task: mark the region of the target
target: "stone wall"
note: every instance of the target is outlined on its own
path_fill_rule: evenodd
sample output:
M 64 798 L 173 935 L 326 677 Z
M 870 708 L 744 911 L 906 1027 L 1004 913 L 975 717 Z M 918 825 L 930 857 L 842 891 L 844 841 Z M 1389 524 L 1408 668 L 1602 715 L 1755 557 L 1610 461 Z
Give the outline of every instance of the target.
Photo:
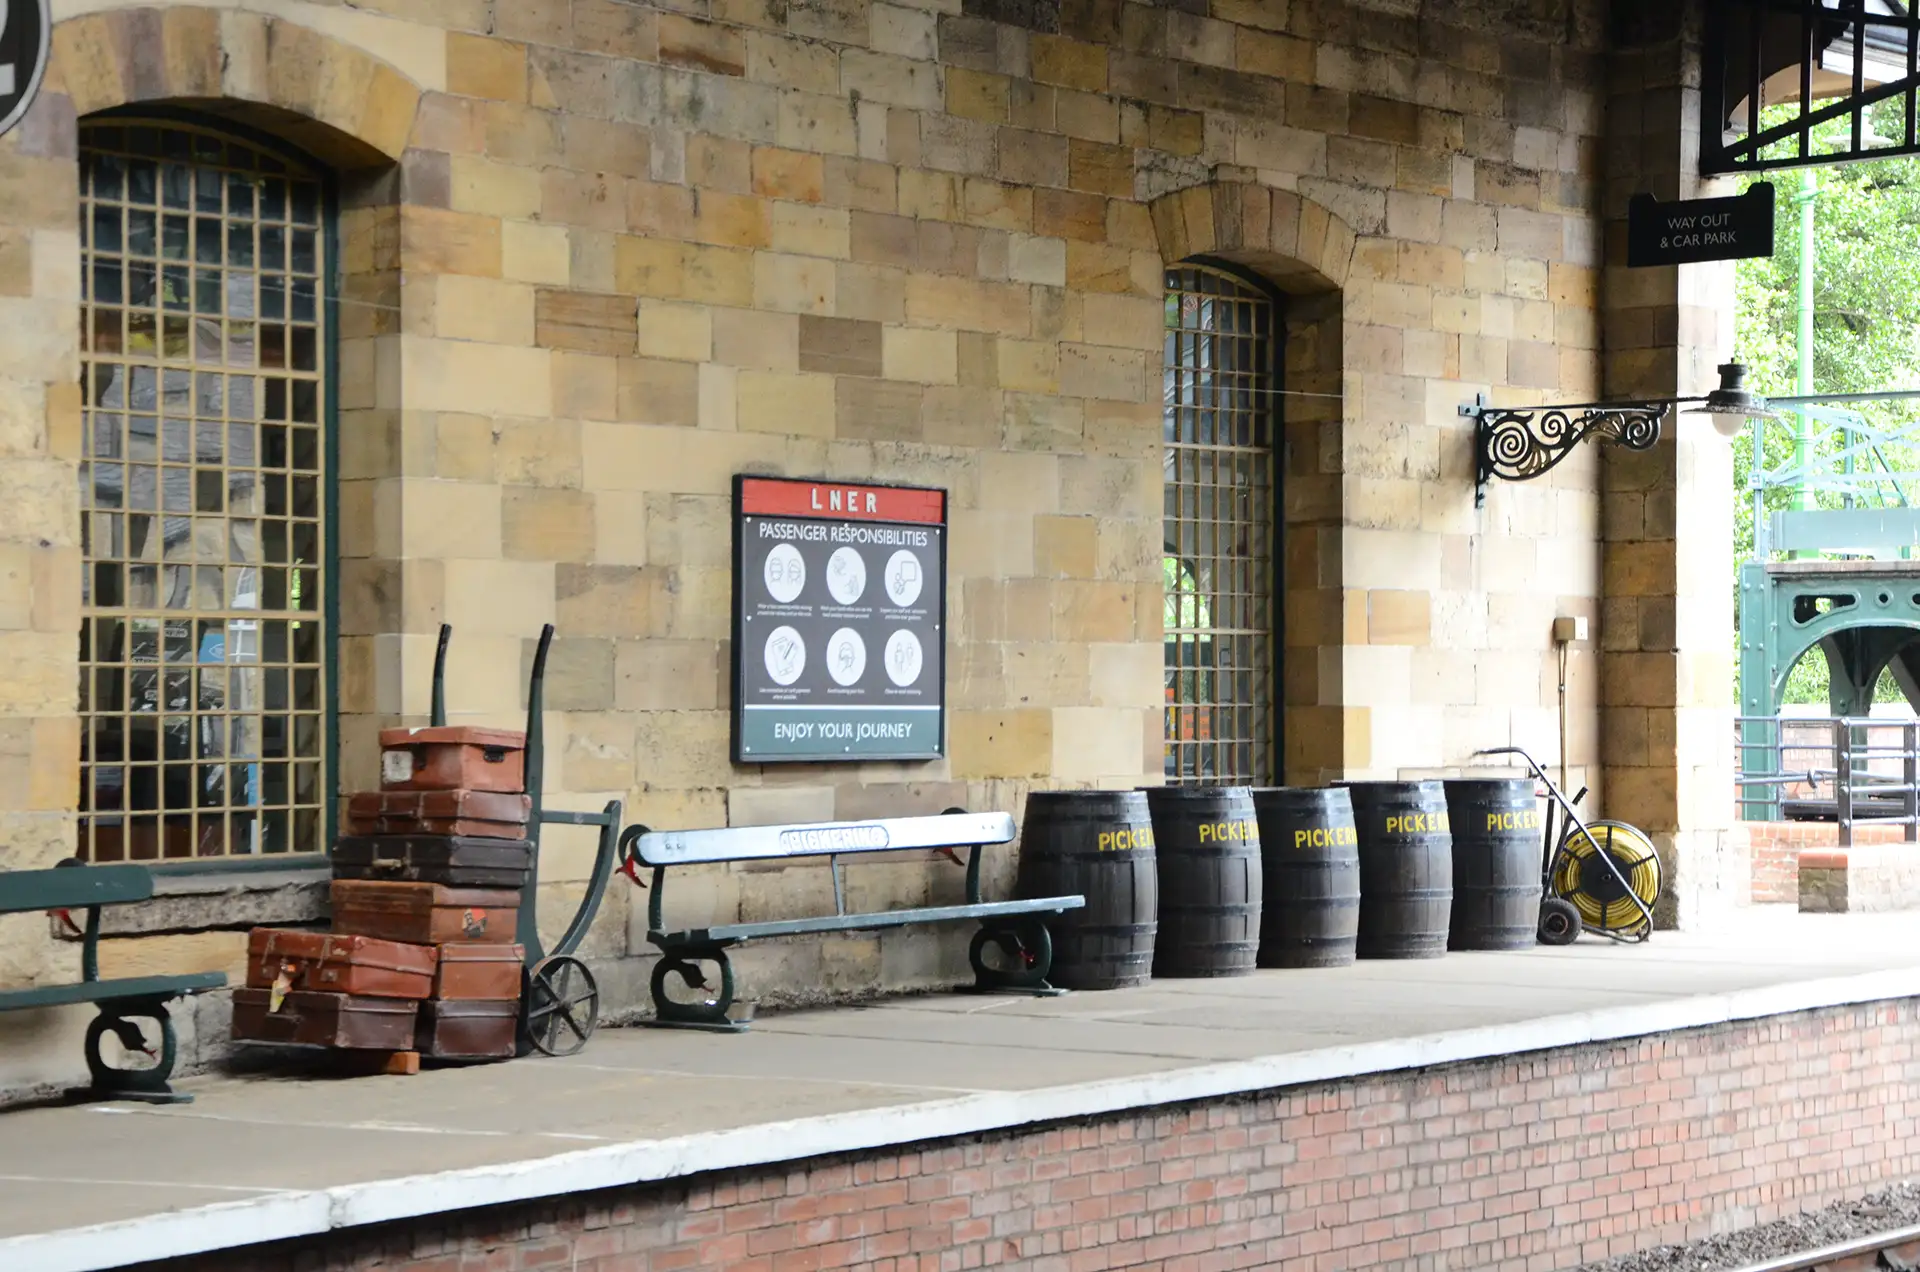
M 424 720 L 436 624 L 456 626 L 449 694 L 456 720 L 511 724 L 539 624 L 558 624 L 549 694 L 549 803 L 592 808 L 618 796 L 632 818 L 663 829 L 966 807 L 1019 809 L 1029 786 L 1157 782 L 1161 740 L 1161 270 L 1189 254 L 1210 253 L 1259 270 L 1286 295 L 1283 489 L 1285 769 L 1292 780 L 1457 770 L 1483 745 L 1558 751 L 1552 617 L 1601 614 L 1599 461 L 1586 450 L 1538 482 L 1494 485 L 1476 511 L 1465 401 L 1586 400 L 1602 388 L 1598 221 L 1606 70 L 1598 0 L 1430 5 L 964 0 L 391 0 L 348 7 L 270 0 L 239 7 L 63 0 L 48 89 L 23 127 L 0 141 L 0 614 L 0 860 L 42 865 L 69 850 L 74 803 L 75 119 L 141 102 L 193 103 L 287 136 L 340 175 L 340 788 L 370 784 L 378 726 Z M 936 764 L 752 768 L 727 763 L 729 479 L 742 470 L 947 485 L 952 492 L 949 756 Z M 921 931 L 797 948 L 772 959 L 773 989 L 838 992 L 943 979 L 954 967 L 953 937 Z M 826 895 L 822 870 L 707 873 L 677 893 L 689 920 L 771 913 Z M 1569 780 L 1599 787 L 1595 649 L 1571 651 Z M 951 867 L 902 861 L 871 868 L 876 903 L 954 895 Z M 549 921 L 572 911 L 591 846 L 560 830 L 543 864 Z M 37 919 L 0 925 L 0 980 L 60 974 Z M 151 945 L 144 966 L 237 966 L 238 934 Z M 602 960 L 643 949 L 618 893 L 591 941 Z
M 1615 448 L 1604 455 L 1603 594 L 1600 717 L 1608 807 L 1652 834 L 1664 859 L 1666 882 L 1659 914 L 1663 924 L 1708 922 L 1746 899 L 1750 889 L 1743 837 L 1734 832 L 1732 503 L 1731 449 L 1703 417 L 1669 411 L 1660 443 L 1644 453 Z M 1700 112 L 1701 5 L 1618 4 L 1609 66 L 1608 145 L 1604 204 L 1607 254 L 1602 293 L 1607 397 L 1640 400 L 1702 395 L 1717 385 L 1716 364 L 1732 357 L 1734 288 L 1731 263 L 1626 268 L 1626 202 L 1639 191 L 1666 200 L 1728 194 L 1731 183 L 1700 178 L 1697 159 Z
M 1906 1001 L 1815 1011 L 1619 1043 L 1573 1048 L 997 1134 L 415 1220 L 156 1264 L 137 1272 L 458 1272 L 462 1269 L 564 1267 L 580 1272 L 656 1272 L 686 1268 L 790 1269 L 862 1266 L 1060 1268 L 1482 1269 L 1493 1272 L 1564 1268 L 1741 1228 L 1857 1196 L 1920 1171 L 1920 1141 L 1901 1101 L 1886 1096 L 1920 1080 L 1915 1004 Z

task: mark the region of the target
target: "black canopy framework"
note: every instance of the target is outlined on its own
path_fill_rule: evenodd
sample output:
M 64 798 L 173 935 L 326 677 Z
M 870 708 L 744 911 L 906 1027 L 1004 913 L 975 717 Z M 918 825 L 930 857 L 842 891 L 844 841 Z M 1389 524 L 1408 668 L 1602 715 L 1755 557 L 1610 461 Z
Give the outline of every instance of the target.
M 1708 175 L 1829 164 L 1920 152 L 1920 23 L 1909 0 L 1714 0 L 1709 6 L 1703 85 L 1701 170 Z M 1846 137 L 1838 148 L 1815 152 L 1812 130 L 1834 120 L 1847 121 Z M 1762 125 L 1763 111 L 1790 102 L 1800 107 L 1790 119 Z M 1869 111 L 1884 101 L 1897 103 L 1890 132 L 1886 109 L 1869 118 Z

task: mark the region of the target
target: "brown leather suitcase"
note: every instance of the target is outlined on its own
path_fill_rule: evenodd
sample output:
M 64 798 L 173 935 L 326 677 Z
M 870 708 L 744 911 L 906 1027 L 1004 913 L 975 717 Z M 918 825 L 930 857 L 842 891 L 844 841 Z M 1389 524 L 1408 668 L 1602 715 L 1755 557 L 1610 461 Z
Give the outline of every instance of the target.
M 419 1002 L 412 1000 L 353 996 L 342 993 L 300 991 L 288 992 L 276 1003 L 273 989 L 241 988 L 234 990 L 231 1035 L 234 1040 L 356 1049 L 405 1051 L 413 1049 Z
M 524 791 L 525 733 L 514 731 L 471 727 L 391 728 L 380 732 L 382 789 L 391 791 L 460 790 L 518 793 Z
M 452 886 L 517 889 L 528 883 L 533 851 L 530 841 L 450 836 L 346 836 L 336 841 L 332 855 L 333 878 L 438 883 Z
M 421 1055 L 443 1059 L 510 1058 L 515 1055 L 520 1011 L 518 1002 L 492 1001 L 429 1001 L 422 1004 L 417 1024 L 414 1047 Z
M 502 945 L 459 943 L 441 946 L 431 996 L 435 1000 L 479 1001 L 517 1001 L 521 998 L 525 947 L 517 944 Z
M 379 791 L 355 793 L 349 800 L 346 816 L 349 836 L 432 835 L 487 838 L 514 841 L 526 841 L 532 803 L 527 795 L 484 791 Z
M 521 892 L 514 890 L 456 888 L 430 883 L 335 880 L 330 887 L 333 931 L 424 945 L 464 942 L 500 943 L 515 934 Z
M 255 927 L 249 934 L 247 985 L 252 988 L 327 992 L 369 997 L 423 999 L 432 994 L 438 957 L 435 947 L 406 944 L 353 935 Z

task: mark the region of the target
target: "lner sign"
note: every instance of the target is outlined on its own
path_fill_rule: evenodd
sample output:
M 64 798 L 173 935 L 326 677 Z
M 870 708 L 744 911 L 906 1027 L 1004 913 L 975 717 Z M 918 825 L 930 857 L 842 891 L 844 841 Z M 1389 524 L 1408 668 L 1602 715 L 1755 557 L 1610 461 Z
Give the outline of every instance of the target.
M 734 522 L 733 757 L 737 764 L 930 760 L 943 755 L 947 497 L 944 490 L 839 480 L 803 480 L 743 475 L 736 477 Z

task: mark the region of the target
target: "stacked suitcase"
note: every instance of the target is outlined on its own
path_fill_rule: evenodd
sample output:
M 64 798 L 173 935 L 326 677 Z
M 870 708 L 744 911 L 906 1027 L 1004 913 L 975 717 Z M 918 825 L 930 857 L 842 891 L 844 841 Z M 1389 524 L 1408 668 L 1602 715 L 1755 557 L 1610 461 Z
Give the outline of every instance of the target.
M 531 802 L 525 793 L 523 733 L 462 727 L 382 731 L 382 788 L 350 797 L 346 832 L 334 846 L 331 932 L 259 928 L 250 933 L 247 987 L 234 991 L 234 1039 L 467 1060 L 514 1056 L 522 987 L 523 947 L 514 942 L 522 891 L 530 876 L 533 848 L 527 836 Z

